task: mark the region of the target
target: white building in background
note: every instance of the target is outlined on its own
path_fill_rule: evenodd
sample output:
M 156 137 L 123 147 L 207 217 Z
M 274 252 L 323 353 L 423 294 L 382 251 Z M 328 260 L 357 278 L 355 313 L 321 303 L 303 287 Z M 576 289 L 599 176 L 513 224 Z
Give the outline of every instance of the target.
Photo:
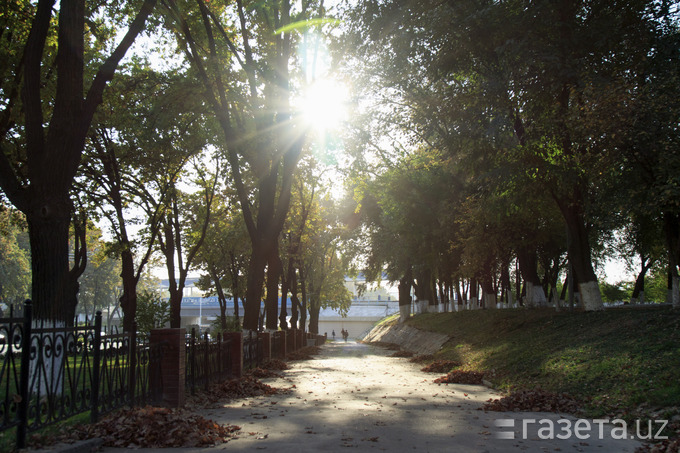
M 319 318 L 319 335 L 327 334 L 330 339 L 334 330 L 336 340 L 341 338 L 341 329 L 347 330 L 350 338 L 362 337 L 366 333 L 379 321 L 388 316 L 399 312 L 397 289 L 387 282 L 379 286 L 371 283 L 367 283 L 364 276 L 360 274 L 357 278 L 346 278 L 345 285 L 352 294 L 352 303 L 346 317 L 342 317 L 338 312 L 332 309 L 322 309 Z
M 382 319 L 399 311 L 397 293 L 396 289 L 388 284 L 379 286 L 372 284 L 367 284 L 364 277 L 361 275 L 356 278 L 346 278 L 346 286 L 352 294 L 352 303 L 347 314 L 344 318 L 334 309 L 322 309 L 319 318 L 319 334 L 327 334 L 330 339 L 334 330 L 337 339 L 341 339 L 341 329 L 347 330 L 351 339 L 362 335 L 372 328 L 374 324 Z M 181 308 L 181 327 L 200 326 L 201 330 L 209 328 L 213 321 L 219 317 L 220 313 L 218 298 L 214 296 L 210 297 L 203 297 L 203 293 L 195 286 L 196 278 L 188 278 L 184 290 Z M 168 298 L 168 280 L 161 280 L 161 293 L 163 298 Z M 229 299 L 227 305 L 227 316 L 233 316 L 234 312 L 233 300 Z M 240 315 L 243 316 L 243 307 L 239 305 Z M 290 300 L 288 300 L 288 313 L 290 314 Z

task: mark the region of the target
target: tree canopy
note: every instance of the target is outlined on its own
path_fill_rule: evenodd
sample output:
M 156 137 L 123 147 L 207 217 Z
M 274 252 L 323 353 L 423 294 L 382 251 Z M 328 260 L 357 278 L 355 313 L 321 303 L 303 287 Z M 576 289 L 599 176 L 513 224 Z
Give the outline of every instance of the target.
M 0 209 L 0 263 L 6 274 L 0 297 L 15 302 L 31 293 L 39 317 L 71 323 L 78 303 L 89 313 L 103 297 L 96 288 L 117 285 L 110 256 L 120 257 L 120 301 L 128 331 L 137 311 L 137 284 L 154 262 L 168 269 L 172 326 L 179 327 L 182 289 L 190 272 L 203 272 L 202 288 L 219 296 L 225 325 L 226 300 L 230 294 L 245 329 L 258 330 L 263 303 L 266 329 L 314 326 L 320 309 L 331 305 L 343 312 L 350 302 L 341 282 L 352 270 L 362 270 L 369 280 L 399 282 L 401 306 L 410 306 L 412 295 L 427 305 L 457 303 L 487 309 L 519 302 L 530 307 L 558 303 L 570 281 L 586 311 L 604 307 L 597 273 L 604 259 L 622 257 L 636 269 L 632 299 L 644 300 L 644 277 L 668 274 L 674 306 L 680 306 L 680 199 L 678 2 L 627 1 L 458 1 L 368 0 L 335 10 L 318 1 L 133 1 L 103 5 L 83 0 L 68 2 L 11 0 L 1 6 L 0 57 L 0 187 L 8 204 Z M 351 114 L 332 116 L 335 125 L 323 121 L 323 106 L 339 95 L 338 80 L 351 87 L 351 97 L 341 101 Z M 93 221 L 103 228 L 107 245 L 93 240 Z M 334 58 L 326 58 L 319 49 L 329 42 Z M 293 313 L 286 313 L 289 294 Z M 329 73 L 317 71 L 328 62 Z

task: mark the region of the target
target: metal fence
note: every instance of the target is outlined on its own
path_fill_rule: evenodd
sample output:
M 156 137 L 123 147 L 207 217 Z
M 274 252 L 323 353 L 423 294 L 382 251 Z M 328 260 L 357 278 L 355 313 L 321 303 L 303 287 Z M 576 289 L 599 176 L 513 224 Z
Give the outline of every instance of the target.
M 185 382 L 192 395 L 195 394 L 196 386 L 203 386 L 206 390 L 210 383 L 225 379 L 226 376 L 232 374 L 231 343 L 230 339 L 224 339 L 220 333 L 215 339 L 211 340 L 207 333 L 202 338 L 198 337 L 193 327 L 190 336 L 188 336 L 186 344 L 186 365 L 185 369 L 186 377 Z
M 250 369 L 254 368 L 260 364 L 262 360 L 263 350 L 263 340 L 256 333 L 254 336 L 252 330 L 248 336 L 244 336 L 243 341 L 243 366 Z
M 286 333 L 285 331 L 276 331 L 272 333 L 271 346 L 271 354 L 272 358 L 279 359 L 284 359 L 284 345 Z
M 147 338 L 137 338 L 134 333 L 103 333 L 101 313 L 97 313 L 92 326 L 86 321 L 86 325 L 66 327 L 32 319 L 32 305 L 28 301 L 24 306 L 22 317 L 15 317 L 12 309 L 9 318 L 0 318 L 0 431 L 16 428 L 16 448 L 26 448 L 26 434 L 90 410 L 91 421 L 96 421 L 99 415 L 129 404 L 144 404 L 153 398 L 151 391 L 161 386 L 150 381 L 151 375 L 160 380 L 160 372 L 153 369 L 160 367 L 161 345 L 150 346 Z

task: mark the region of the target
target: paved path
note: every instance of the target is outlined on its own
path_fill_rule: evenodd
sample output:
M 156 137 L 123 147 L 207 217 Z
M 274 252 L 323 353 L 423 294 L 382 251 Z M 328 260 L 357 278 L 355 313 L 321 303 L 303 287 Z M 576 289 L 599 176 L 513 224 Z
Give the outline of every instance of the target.
M 260 397 L 228 402 L 222 408 L 202 410 L 201 414 L 220 423 L 235 424 L 243 427 L 239 437 L 217 447 L 205 449 L 178 449 L 183 452 L 248 451 L 263 450 L 275 452 L 344 452 L 350 449 L 383 451 L 464 452 L 552 451 L 571 452 L 633 452 L 639 444 L 629 440 L 623 441 L 608 439 L 598 440 L 598 427 L 593 428 L 588 439 L 543 440 L 538 438 L 536 428 L 531 425 L 524 440 L 521 430 L 523 419 L 549 419 L 566 424 L 574 420 L 556 414 L 484 412 L 476 409 L 485 401 L 498 395 L 485 387 L 453 384 L 445 385 L 434 384 L 433 379 L 439 376 L 419 371 L 420 367 L 403 358 L 388 357 L 393 351 L 352 342 L 335 342 L 322 346 L 322 353 L 312 360 L 292 363 L 292 368 L 284 372 L 284 378 L 263 380 L 274 387 L 295 387 L 290 394 Z M 512 429 L 499 427 L 493 423 L 498 419 L 515 419 L 514 440 L 501 439 L 497 433 L 507 431 L 506 436 L 512 435 Z M 105 453 L 119 453 L 126 450 L 104 448 Z M 555 434 L 560 434 L 560 425 L 556 424 Z M 604 425 L 605 435 L 611 431 Z

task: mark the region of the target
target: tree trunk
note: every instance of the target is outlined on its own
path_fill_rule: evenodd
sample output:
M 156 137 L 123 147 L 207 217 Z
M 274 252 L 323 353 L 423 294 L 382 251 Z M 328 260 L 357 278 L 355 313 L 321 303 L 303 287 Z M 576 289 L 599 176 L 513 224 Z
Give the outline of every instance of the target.
M 123 289 L 123 293 L 120 298 L 120 303 L 123 313 L 123 332 L 132 332 L 134 328 L 134 324 L 136 316 L 137 304 L 137 294 L 136 290 L 137 282 L 134 269 L 134 263 L 132 253 L 126 246 L 121 254 L 121 274 Z
M 288 330 L 289 328 L 287 317 L 287 302 L 289 287 L 291 280 L 291 274 L 290 270 L 294 268 L 293 267 L 292 259 L 289 259 L 288 268 L 283 270 L 282 274 L 281 297 L 281 303 L 279 313 L 279 326 L 281 330 Z
M 456 295 L 457 303 L 456 311 L 458 311 L 464 306 L 465 300 L 463 295 L 461 291 L 461 287 L 460 280 L 456 279 L 455 282 L 455 291 Z
M 411 303 L 412 301 L 411 294 L 412 282 L 411 269 L 409 268 L 405 274 L 400 280 L 398 286 L 399 307 L 400 313 L 400 317 L 399 322 L 402 323 L 406 321 L 410 316 Z
M 575 193 L 570 199 L 560 199 L 556 200 L 566 222 L 569 237 L 568 244 L 568 252 L 575 279 L 578 281 L 578 291 L 583 305 L 586 311 L 600 310 L 604 308 L 596 275 L 592 263 L 591 251 L 585 219 L 582 209 L 582 197 L 577 187 Z
M 470 309 L 473 310 L 478 308 L 478 293 L 477 288 L 478 284 L 476 278 L 472 278 L 470 281 L 469 286 L 469 299 Z
M 250 259 L 247 278 L 246 295 L 246 301 L 244 309 L 243 324 L 243 329 L 257 331 L 259 322 L 259 312 L 262 302 L 262 297 L 263 287 L 265 280 L 265 266 L 267 261 L 266 254 L 262 251 L 260 246 L 253 243 L 253 247 Z
M 445 283 L 441 280 L 438 281 L 439 296 L 439 300 L 442 307 L 441 311 L 447 312 L 448 310 L 449 303 L 448 296 L 448 288 L 447 288 Z
M 210 274 L 215 286 L 217 294 L 220 311 L 220 324 L 223 331 L 226 331 L 227 327 L 226 311 L 227 307 L 227 299 L 224 293 L 223 289 L 222 284 L 215 268 L 211 265 L 209 269 Z
M 239 304 L 238 302 L 240 294 L 239 281 L 239 266 L 237 262 L 236 256 L 230 252 L 230 263 L 229 270 L 231 278 L 231 288 L 234 307 L 234 315 L 236 323 L 240 323 Z
M 278 252 L 278 240 L 276 245 L 271 251 L 267 263 L 267 279 L 266 283 L 267 291 L 265 302 L 266 320 L 266 330 L 277 330 L 279 321 L 277 317 L 278 315 L 279 289 L 279 283 L 282 272 L 281 271 L 281 261 Z
M 319 301 L 310 301 L 309 314 L 309 327 L 308 331 L 314 334 L 318 334 L 318 327 L 320 311 L 320 305 Z
M 292 268 L 291 275 L 291 291 L 291 311 L 290 328 L 298 328 L 299 313 L 301 309 L 301 303 L 298 297 L 298 292 L 297 273 L 295 269 L 296 268 Z
M 518 251 L 519 267 L 526 286 L 526 293 L 525 304 L 528 308 L 541 307 L 547 305 L 546 295 L 537 271 L 537 259 L 535 250 L 525 250 Z
M 435 295 L 434 294 L 432 275 L 430 269 L 420 270 L 416 279 L 415 293 L 421 313 L 425 313 L 428 312 L 429 306 L 434 304 Z
M 35 206 L 26 214 L 31 249 L 32 287 L 32 297 L 34 308 L 34 315 L 35 319 L 55 320 L 67 325 L 72 325 L 75 317 L 75 305 L 69 294 L 69 246 L 70 202 L 64 201 L 47 203 L 42 206 Z
M 680 309 L 680 286 L 679 288 L 680 279 L 678 275 L 678 266 L 680 263 L 680 217 L 674 213 L 664 212 L 664 227 L 668 252 L 669 270 L 669 301 L 675 309 Z
M 641 267 L 640 271 L 637 276 L 636 279 L 631 297 L 631 304 L 644 303 L 645 276 L 650 267 L 648 264 L 648 260 L 641 256 Z
M 307 311 L 308 303 L 307 286 L 304 273 L 302 269 L 299 270 L 300 276 L 300 283 L 301 294 L 302 300 L 301 298 L 300 320 L 299 327 L 302 331 L 306 331 Z
M 484 264 L 480 279 L 483 295 L 483 299 L 482 308 L 487 309 L 495 309 L 497 301 L 497 294 L 494 288 L 493 281 L 493 264 L 491 259 L 487 259 Z
M 502 263 L 501 268 L 501 294 L 505 301 L 506 308 L 510 308 L 512 305 L 512 295 L 510 277 L 509 268 L 510 264 L 508 260 L 507 260 Z

